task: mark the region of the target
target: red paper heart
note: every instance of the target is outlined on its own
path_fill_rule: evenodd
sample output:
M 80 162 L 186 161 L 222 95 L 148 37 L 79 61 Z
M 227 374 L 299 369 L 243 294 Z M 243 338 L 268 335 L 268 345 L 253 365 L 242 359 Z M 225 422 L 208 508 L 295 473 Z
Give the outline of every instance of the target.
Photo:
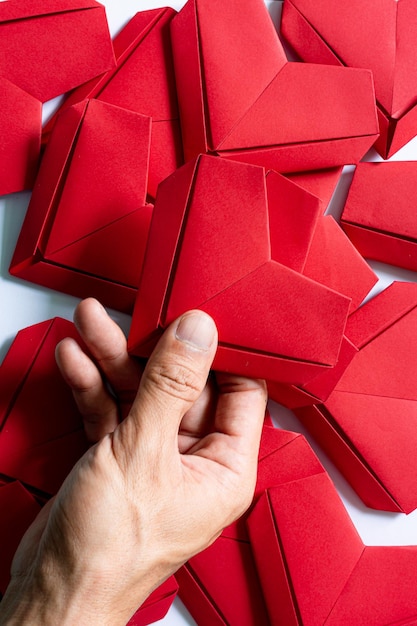
M 312 476 L 292 481 L 268 490 L 255 507 L 248 520 L 251 541 L 271 621 L 274 625 L 337 626 L 344 624 L 362 624 L 378 626 L 382 624 L 415 624 L 417 619 L 417 546 L 385 547 L 364 546 L 329 478 L 324 472 Z
M 416 364 L 417 326 L 417 286 L 413 283 L 393 283 L 390 287 L 360 308 L 351 317 L 348 323 L 346 333 L 359 350 L 344 373 L 327 401 L 323 404 L 296 410 L 297 414 L 368 506 L 384 510 L 410 512 L 417 507 L 417 476 L 415 470 L 417 396 L 414 373 Z
M 86 99 L 96 99 L 152 118 L 150 151 L 147 190 L 151 197 L 155 197 L 158 184 L 183 163 L 181 134 L 179 126 L 179 117 L 171 47 L 170 24 L 176 12 L 170 7 L 138 12 L 116 36 L 113 42 L 117 63 L 116 67 L 72 91 L 56 115 L 70 106 Z M 54 115 L 43 130 L 43 142 L 46 143 L 57 119 Z
M 299 268 L 301 259 L 306 256 L 320 211 L 320 202 L 280 175 L 258 167 L 208 156 L 203 156 L 179 170 L 160 186 L 153 215 L 146 256 L 129 339 L 129 349 L 136 354 L 147 354 L 164 327 L 186 310 L 195 307 L 203 309 L 213 316 L 219 328 L 220 345 L 216 356 L 215 367 L 254 376 L 293 382 L 304 382 L 320 371 L 334 366 L 337 360 L 349 302 L 347 298 L 309 279 L 282 263 L 290 262 Z M 289 226 L 292 222 L 297 233 L 296 242 Z M 302 231 L 294 226 L 302 221 Z
M 62 112 L 56 123 L 44 156 L 10 268 L 13 275 L 80 297 L 94 296 L 107 306 L 128 312 L 132 309 L 144 255 L 151 215 L 153 206 L 146 203 L 151 123 L 150 118 L 97 100 L 89 100 L 75 105 Z
M 264 166 L 282 172 L 316 169 L 357 162 L 377 138 L 378 130 L 371 73 L 367 71 L 287 62 L 284 52 L 263 0 L 248 0 L 243 11 L 240 0 L 228 0 L 226 11 L 221 0 L 189 0 L 172 22 L 173 49 L 185 155 L 187 160 L 202 152 L 214 152 L 222 156 Z
M 415 42 L 417 31 L 417 9 L 413 0 L 386 0 L 382 2 L 372 1 L 365 5 L 359 0 L 355 0 L 342 6 L 337 5 L 331 0 L 285 0 L 281 26 L 282 33 L 299 55 L 307 62 L 342 64 L 350 67 L 369 68 L 373 72 L 381 134 L 376 146 L 384 158 L 389 157 L 412 138 L 417 132 L 417 56 Z

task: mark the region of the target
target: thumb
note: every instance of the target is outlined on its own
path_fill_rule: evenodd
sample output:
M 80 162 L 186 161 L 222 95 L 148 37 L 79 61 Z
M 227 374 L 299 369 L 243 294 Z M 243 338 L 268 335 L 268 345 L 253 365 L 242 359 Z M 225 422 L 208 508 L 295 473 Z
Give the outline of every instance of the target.
M 163 441 L 173 443 L 177 447 L 178 428 L 184 415 L 196 401 L 204 389 L 217 346 L 217 330 L 214 322 L 210 316 L 202 311 L 193 310 L 186 313 L 167 328 L 147 363 L 136 398 L 132 406 L 128 419 L 136 422 L 134 430 L 137 437 L 145 437 L 149 440 L 156 437 L 159 442 Z

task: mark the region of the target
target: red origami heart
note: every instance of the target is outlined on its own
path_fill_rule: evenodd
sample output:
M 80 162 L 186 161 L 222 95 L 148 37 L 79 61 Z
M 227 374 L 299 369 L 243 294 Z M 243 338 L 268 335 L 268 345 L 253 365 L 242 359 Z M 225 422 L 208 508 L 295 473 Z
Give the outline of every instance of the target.
M 350 317 L 346 330 L 347 337 L 359 349 L 326 402 L 312 407 L 297 409 L 296 413 L 367 505 L 382 510 L 410 512 L 417 507 L 417 476 L 415 458 L 417 446 L 417 393 L 415 380 L 417 345 L 417 284 L 400 282 L 394 283 L 383 292 L 365 304 Z
M 417 619 L 417 546 L 387 547 L 365 546 L 359 536 L 327 474 L 319 474 L 291 481 L 266 491 L 253 510 L 248 520 L 251 542 L 271 621 L 276 626 L 338 626 L 348 624 L 375 626 L 394 624 L 415 624 Z
M 369 1 L 365 4 L 358 0 L 341 5 L 330 0 L 285 0 L 280 31 L 301 57 L 308 62 L 325 63 L 360 68 L 369 68 L 373 74 L 381 135 L 375 146 L 386 159 L 408 142 L 417 132 L 417 50 L 415 43 L 417 32 L 417 7 L 413 0 L 400 0 Z
M 189 0 L 172 22 L 173 51 L 185 155 L 187 160 L 202 152 L 213 152 L 222 156 L 260 165 L 282 172 L 316 169 L 358 162 L 377 138 L 378 130 L 371 73 L 366 70 L 288 62 L 263 0 L 246 0 L 243 9 L 241 0 L 228 0 L 226 11 L 223 0 Z
M 10 266 L 11 273 L 27 280 L 80 297 L 95 296 L 107 306 L 127 312 L 132 310 L 144 254 L 153 206 L 146 203 L 151 118 L 96 100 L 86 100 L 67 109 L 59 116 L 46 149 L 36 183 Z
M 183 163 L 181 134 L 179 126 L 179 116 L 171 48 L 170 24 L 176 12 L 169 8 L 162 8 L 137 13 L 116 36 L 113 43 L 117 62 L 116 67 L 74 90 L 65 101 L 58 114 L 64 109 L 85 99 L 96 99 L 152 118 L 149 169 L 147 184 L 148 193 L 154 198 L 159 183 Z M 55 115 L 45 127 L 43 133 L 44 144 L 48 138 L 56 120 Z
M 136 354 L 148 354 L 165 326 L 188 309 L 198 307 L 211 314 L 218 324 L 220 343 L 215 362 L 216 368 L 254 376 L 291 382 L 304 382 L 318 372 L 334 366 L 337 360 L 350 299 L 306 277 L 284 264 L 290 262 L 301 267 L 310 245 L 312 233 L 320 213 L 320 204 L 317 199 L 275 172 L 265 173 L 264 168 L 204 155 L 180 169 L 160 185 L 150 231 L 147 250 L 129 340 L 130 350 Z M 296 232 L 287 226 L 292 220 L 303 226 Z

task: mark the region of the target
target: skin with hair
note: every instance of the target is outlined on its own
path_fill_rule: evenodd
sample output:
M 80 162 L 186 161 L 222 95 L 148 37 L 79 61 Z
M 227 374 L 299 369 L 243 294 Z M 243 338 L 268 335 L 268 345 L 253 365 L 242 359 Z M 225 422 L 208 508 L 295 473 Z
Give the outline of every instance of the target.
M 189 311 L 167 328 L 145 367 L 128 355 L 125 336 L 96 300 L 88 299 L 80 303 L 73 318 L 90 355 L 85 354 L 73 339 L 65 339 L 57 347 L 57 362 L 83 416 L 86 433 L 93 445 L 74 467 L 55 498 L 45 506 L 22 540 L 13 562 L 11 582 L 0 606 L 0 623 L 37 626 L 77 624 L 124 625 L 152 591 L 191 557 L 211 544 L 224 528 L 244 512 L 251 502 L 255 485 L 258 450 L 267 397 L 265 383 L 227 374 L 209 374 L 217 345 L 217 331 L 212 318 L 199 311 Z

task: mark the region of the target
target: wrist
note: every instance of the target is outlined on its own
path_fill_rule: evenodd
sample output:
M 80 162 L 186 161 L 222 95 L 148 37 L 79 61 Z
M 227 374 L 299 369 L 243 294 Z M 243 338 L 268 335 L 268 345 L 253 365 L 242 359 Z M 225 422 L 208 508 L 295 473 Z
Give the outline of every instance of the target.
M 12 579 L 0 604 L 0 626 L 54 626 L 58 623 L 62 626 L 91 626 L 97 624 L 101 626 L 124 626 L 130 618 L 133 612 L 130 607 L 123 607 L 122 603 L 116 607 L 114 602 L 111 606 L 106 597 L 106 590 L 108 586 L 102 580 L 89 584 L 69 585 L 57 579 L 52 585 L 37 577 L 28 577 L 24 579 Z

